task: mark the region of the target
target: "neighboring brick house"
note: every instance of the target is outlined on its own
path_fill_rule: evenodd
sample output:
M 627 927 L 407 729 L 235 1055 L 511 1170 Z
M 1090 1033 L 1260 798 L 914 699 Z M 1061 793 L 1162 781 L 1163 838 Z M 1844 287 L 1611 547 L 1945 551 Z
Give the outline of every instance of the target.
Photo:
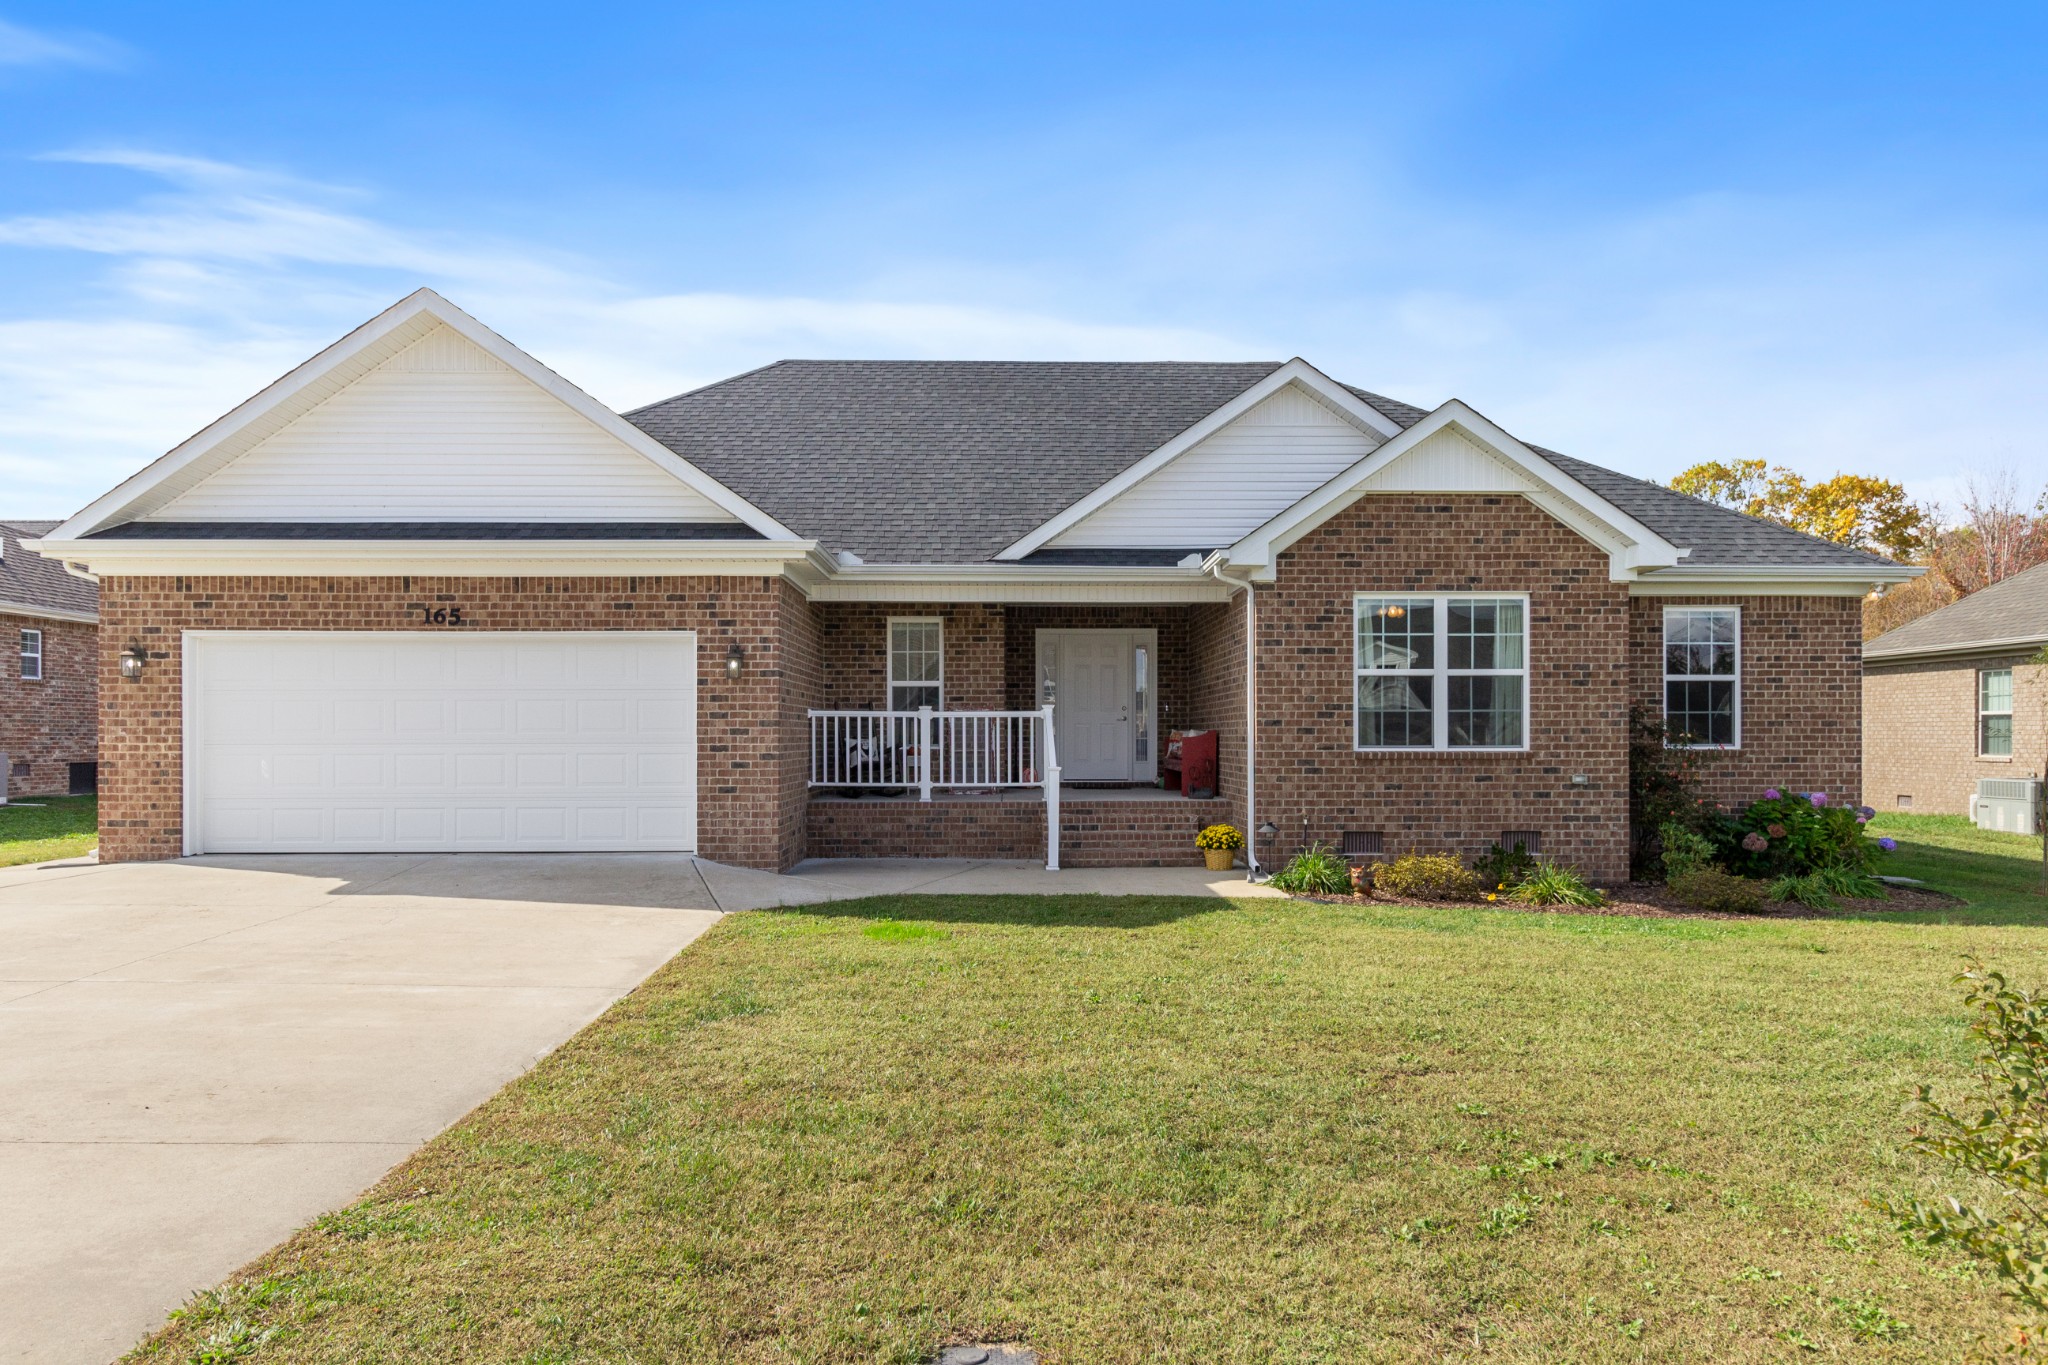
M 1642 701 L 1715 753 L 1711 779 L 1732 799 L 1774 781 L 1854 795 L 1859 784 L 1858 599 L 1915 572 L 1521 442 L 1457 400 L 1427 411 L 1335 382 L 1305 363 L 782 362 L 619 416 L 434 294 L 421 290 L 334 345 L 42 538 L 41 550 L 98 575 L 103 598 L 102 858 L 121 861 L 208 851 L 678 849 L 763 868 L 821 855 L 1053 856 L 1068 864 L 1193 862 L 1195 829 L 1221 819 L 1252 829 L 1266 864 L 1315 839 L 1367 854 L 1527 840 L 1605 880 L 1626 875 L 1627 716 Z M 1218 790 L 1198 798 L 1168 790 L 1176 731 L 1217 733 Z
M 1865 800 L 1877 808 L 1968 814 L 1979 780 L 2041 777 L 2048 752 L 2048 669 L 2033 661 L 2048 647 L 2048 564 L 2022 572 L 1868 641 L 1863 648 Z
M 88 793 L 94 790 L 97 743 L 97 591 L 95 585 L 21 545 L 59 526 L 58 521 L 0 521 L 0 652 L 0 773 L 6 797 Z

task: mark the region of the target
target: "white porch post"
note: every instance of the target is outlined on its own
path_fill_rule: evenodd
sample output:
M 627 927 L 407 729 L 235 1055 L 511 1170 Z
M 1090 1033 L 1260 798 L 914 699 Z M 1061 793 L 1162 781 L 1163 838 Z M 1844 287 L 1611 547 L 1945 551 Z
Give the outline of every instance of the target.
M 919 776 L 920 801 L 931 802 L 933 789 L 932 772 L 932 752 L 933 746 L 932 707 L 920 706 L 918 713 L 917 751 L 920 755 Z
M 1048 703 L 1041 708 L 1045 761 L 1044 784 L 1048 824 L 1047 837 L 1047 870 L 1057 872 L 1060 867 L 1060 770 L 1057 757 L 1054 734 L 1054 704 Z

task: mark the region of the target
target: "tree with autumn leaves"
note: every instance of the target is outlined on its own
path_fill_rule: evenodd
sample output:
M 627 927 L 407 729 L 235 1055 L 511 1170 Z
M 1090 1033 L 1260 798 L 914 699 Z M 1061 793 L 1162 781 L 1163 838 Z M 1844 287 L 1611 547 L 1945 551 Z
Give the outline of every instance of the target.
M 1926 567 L 1930 572 L 1865 603 L 1865 638 L 1881 634 L 2024 569 L 2048 561 L 2048 491 L 2028 506 L 2010 474 L 1971 478 L 1966 484 L 1959 517 L 1945 517 L 1939 509 L 1914 504 L 1895 481 L 1845 473 L 1813 482 L 1782 466 L 1769 466 L 1761 458 L 1697 464 L 1673 478 L 1671 488 L 1829 540 Z

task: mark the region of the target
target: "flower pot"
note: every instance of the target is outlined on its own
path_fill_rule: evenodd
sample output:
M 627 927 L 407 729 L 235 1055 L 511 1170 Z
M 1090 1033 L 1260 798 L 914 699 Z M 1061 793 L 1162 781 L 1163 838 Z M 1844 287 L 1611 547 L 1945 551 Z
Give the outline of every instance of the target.
M 1207 870 L 1221 872 L 1231 870 L 1235 860 L 1235 851 L 1227 849 L 1203 849 Z

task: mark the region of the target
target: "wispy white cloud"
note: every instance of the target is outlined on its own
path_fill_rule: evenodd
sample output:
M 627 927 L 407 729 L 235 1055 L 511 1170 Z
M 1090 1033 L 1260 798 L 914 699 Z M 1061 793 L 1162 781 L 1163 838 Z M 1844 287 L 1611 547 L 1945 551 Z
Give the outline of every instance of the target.
M 129 57 L 129 49 L 111 39 L 92 33 L 39 31 L 0 18 L 0 68 L 17 67 L 64 66 L 112 68 L 124 65 Z

